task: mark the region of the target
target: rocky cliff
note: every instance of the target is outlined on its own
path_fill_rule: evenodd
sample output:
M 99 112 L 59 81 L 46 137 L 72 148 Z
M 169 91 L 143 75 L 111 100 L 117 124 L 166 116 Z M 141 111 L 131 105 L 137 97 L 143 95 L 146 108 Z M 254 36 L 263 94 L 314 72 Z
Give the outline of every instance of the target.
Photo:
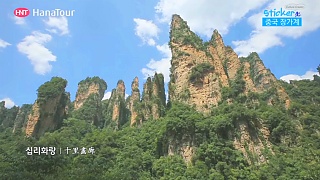
M 247 57 L 239 58 L 230 46 L 225 46 L 222 38 L 216 29 L 208 42 L 203 42 L 201 38 L 191 31 L 186 22 L 178 15 L 173 15 L 170 33 L 170 46 L 172 54 L 169 88 L 169 102 L 178 101 L 195 106 L 198 111 L 208 114 L 212 108 L 217 106 L 224 101 L 231 103 L 235 100 L 239 100 L 241 96 L 245 96 L 249 94 L 254 94 L 261 97 L 270 105 L 281 105 L 288 108 L 290 104 L 289 96 L 281 86 L 274 75 L 266 68 L 257 53 L 252 53 Z M 242 151 L 249 161 L 248 154 L 252 154 L 258 157 L 258 162 L 266 162 L 266 157 L 261 153 L 263 149 L 268 149 L 272 152 L 271 144 L 268 140 L 269 134 L 269 130 L 261 124 L 253 131 L 256 133 L 248 133 L 251 131 L 246 122 L 237 122 L 237 128 L 240 133 L 240 139 L 235 137 L 234 146 Z M 174 148 L 179 150 L 179 147 Z
M 22 131 L 26 131 L 25 130 L 28 120 L 28 115 L 30 114 L 32 107 L 32 105 L 30 104 L 25 104 L 20 107 L 18 112 L 16 116 L 14 121 L 13 132 L 14 133 Z
M 152 77 L 147 78 L 146 82 L 143 86 L 142 98 L 141 103 L 141 108 L 143 120 L 146 120 L 150 118 L 154 119 L 158 119 L 160 117 L 164 115 L 164 111 L 166 106 L 166 100 L 164 86 L 164 78 L 162 74 L 159 74 L 155 73 L 155 75 L 151 78 Z
M 254 109 L 256 104 L 275 105 L 288 108 L 290 104 L 290 100 L 284 89 L 273 74 L 264 65 L 257 53 L 252 53 L 247 57 L 239 57 L 230 46 L 225 45 L 221 36 L 218 31 L 214 30 L 210 40 L 205 42 L 190 29 L 185 21 L 179 15 L 173 15 L 171 26 L 169 43 L 172 53 L 169 88 L 169 105 L 173 102 L 180 102 L 192 106 L 203 115 L 210 115 L 215 116 L 213 109 L 221 104 L 229 106 L 237 103 L 242 104 L 247 108 Z M 0 123 L 9 127 L 14 126 L 14 131 L 24 127 L 26 114 L 29 114 L 25 130 L 27 136 L 40 137 L 44 132 L 54 130 L 60 127 L 63 119 L 69 114 L 76 119 L 81 119 L 100 127 L 111 127 L 117 130 L 130 120 L 130 126 L 139 126 L 149 119 L 161 119 L 167 107 L 163 75 L 156 73 L 151 77 L 147 78 L 140 95 L 139 80 L 136 76 L 131 85 L 131 94 L 126 100 L 125 95 L 125 85 L 123 81 L 119 80 L 109 99 L 101 101 L 107 88 L 106 82 L 98 77 L 88 78 L 79 83 L 75 101 L 71 106 L 69 93 L 65 93 L 66 81 L 56 77 L 38 88 L 38 98 L 32 107 L 23 107 L 19 109 L 12 109 L 12 114 L 16 115 L 16 121 L 7 121 L 4 115 L 7 110 L 4 107 L 4 102 L 0 103 Z M 258 119 L 247 120 L 245 116 L 242 120 L 235 119 L 234 130 L 226 133 L 233 142 L 234 147 L 243 153 L 249 163 L 262 163 L 267 161 L 267 155 L 262 152 L 268 151 L 273 154 L 272 146 L 269 140 L 270 130 Z M 186 162 L 190 162 L 196 150 L 194 136 L 194 132 L 187 134 L 183 132 L 183 136 L 168 135 L 168 145 L 166 149 L 168 155 L 181 154 Z
M 15 106 L 13 106 L 13 107 L 9 109 L 5 108 L 5 101 L 1 101 L 3 102 L 0 102 L 0 126 L 1 124 L 4 128 L 13 127 L 14 123 L 14 120 L 18 113 L 19 109 L 19 107 Z
M 80 81 L 78 85 L 78 89 L 76 94 L 76 98 L 74 104 L 74 110 L 77 110 L 82 107 L 85 102 L 91 94 L 93 94 L 97 95 L 97 99 L 102 99 L 104 95 L 105 90 L 107 89 L 107 85 L 106 82 L 98 77 L 93 77 L 91 78 L 89 77 L 84 80 Z
M 15 106 L 11 108 L 5 108 L 5 101 L 1 102 L 0 103 L 0 125 L 5 128 L 13 128 L 12 132 L 15 133 L 20 133 L 23 131 L 25 131 L 25 128 L 27 124 L 28 119 L 28 115 L 30 114 L 32 106 L 31 104 L 24 104 L 20 107 Z
M 222 38 L 216 29 L 208 42 L 204 42 L 194 33 L 190 29 L 185 21 L 179 15 L 174 15 L 171 24 L 170 39 L 169 43 L 172 51 L 171 70 L 171 77 L 169 85 L 169 93 L 170 101 L 180 101 L 191 105 L 195 105 L 198 110 L 205 113 L 209 112 L 211 108 L 217 106 L 222 99 L 223 88 L 226 87 L 238 88 L 238 94 L 252 92 L 262 93 L 267 91 L 272 88 L 276 88 L 276 96 L 288 107 L 290 103 L 289 97 L 279 84 L 274 76 L 265 66 L 257 54 L 253 53 L 245 58 L 239 58 L 230 46 L 225 46 Z M 273 100 L 269 99 L 270 103 Z
M 142 119 L 141 116 L 137 116 L 139 115 L 139 111 L 140 95 L 139 84 L 139 80 L 136 76 L 131 85 L 131 94 L 128 98 L 128 104 L 127 108 L 129 109 L 130 115 L 130 126 L 134 126 L 136 124 L 140 124 L 142 123 Z
M 74 109 L 72 114 L 74 114 L 72 116 L 79 119 L 83 119 L 97 126 L 103 126 L 102 111 L 102 106 L 101 101 L 104 95 L 104 93 L 107 88 L 107 84 L 104 80 L 99 78 L 100 77 L 89 77 L 84 80 L 80 81 L 78 85 L 78 89 L 76 94 L 76 98 L 74 102 Z
M 121 80 L 119 80 L 117 84 L 117 85 L 116 89 L 113 89 L 110 97 L 104 110 L 107 122 L 106 120 L 105 126 L 111 126 L 116 129 L 117 129 L 126 122 L 127 122 L 127 117 L 128 115 L 125 103 L 125 86 L 123 81 Z
M 38 90 L 38 97 L 34 104 L 33 104 L 31 113 L 28 117 L 28 120 L 26 128 L 26 136 L 31 136 L 38 137 L 42 135 L 46 132 L 55 130 L 61 126 L 63 120 L 66 116 L 66 107 L 68 100 L 68 94 L 64 91 L 67 84 L 67 81 L 61 78 L 55 77 L 49 81 L 40 86 Z

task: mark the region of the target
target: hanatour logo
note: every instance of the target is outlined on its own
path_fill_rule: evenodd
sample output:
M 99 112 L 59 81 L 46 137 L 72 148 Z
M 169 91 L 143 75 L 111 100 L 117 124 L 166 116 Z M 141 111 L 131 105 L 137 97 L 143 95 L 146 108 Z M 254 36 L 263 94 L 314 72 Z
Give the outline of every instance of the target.
M 274 8 L 275 9 L 267 9 L 263 11 L 264 16 L 262 19 L 262 26 L 302 26 L 302 23 L 301 12 L 294 9 L 300 9 L 304 7 L 303 5 L 287 5 L 286 8 L 282 8 L 278 9 Z
M 69 16 L 74 16 L 75 10 L 67 10 L 57 9 L 49 10 L 33 9 L 32 12 L 32 16 L 48 17 L 52 17 Z M 30 15 L 30 10 L 26 8 L 16 8 L 14 11 L 14 15 L 18 17 L 26 17 Z

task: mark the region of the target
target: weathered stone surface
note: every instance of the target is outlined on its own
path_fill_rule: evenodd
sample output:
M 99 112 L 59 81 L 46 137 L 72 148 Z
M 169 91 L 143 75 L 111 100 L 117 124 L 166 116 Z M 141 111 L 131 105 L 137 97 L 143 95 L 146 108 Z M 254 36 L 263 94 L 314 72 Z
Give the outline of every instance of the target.
M 233 98 L 222 99 L 222 92 L 223 88 L 227 88 L 232 89 L 235 82 L 244 83 L 243 91 L 239 93 L 246 95 L 250 92 L 260 93 L 259 94 L 271 91 L 275 88 L 275 93 L 267 100 L 271 106 L 275 103 L 281 103 L 288 108 L 290 104 L 290 99 L 275 77 L 264 65 L 257 53 L 251 53 L 247 58 L 239 57 L 230 46 L 225 46 L 222 38 L 218 31 L 214 30 L 210 41 L 203 43 L 199 37 L 191 31 L 186 22 L 179 15 L 173 15 L 170 33 L 170 40 L 169 44 L 172 52 L 171 67 L 171 72 L 169 86 L 169 101 L 176 101 L 183 102 L 190 105 L 194 105 L 197 110 L 206 114 L 210 112 L 211 108 L 217 106 L 219 102 L 226 100 L 228 104 L 232 104 L 234 100 Z M 248 152 L 244 151 L 244 143 L 248 143 L 250 152 L 259 157 L 259 162 L 263 163 L 267 160 L 261 153 L 263 148 L 268 148 L 272 152 L 271 144 L 268 139 L 268 129 L 262 125 L 257 130 L 265 137 L 258 137 L 257 135 L 249 135 L 248 125 L 240 122 L 238 128 L 241 133 L 241 139 L 235 139 L 235 147 L 243 152 L 246 157 Z M 194 77 L 198 77 L 197 82 L 193 81 Z M 276 101 L 280 98 L 280 102 Z M 176 148 L 182 148 L 186 146 Z
M 100 77 L 89 77 L 79 82 L 75 102 L 74 100 L 74 104 L 73 117 L 74 117 L 78 119 L 82 119 L 88 121 L 88 122 L 97 126 L 102 127 L 104 123 L 102 117 L 102 105 L 101 101 L 104 95 L 104 93 L 107 88 L 107 84 L 104 80 L 99 78 Z M 65 111 L 69 112 L 69 106 L 67 106 Z
M 26 128 L 26 136 L 33 136 L 38 138 L 46 132 L 55 130 L 61 127 L 63 119 L 66 117 L 66 106 L 68 101 L 68 93 L 65 92 L 65 88 L 67 84 L 67 81 L 61 78 L 55 77 L 50 80 L 52 81 L 47 82 L 39 87 L 38 92 L 38 97 L 34 104 L 33 104 L 31 112 L 28 117 L 28 120 Z
M 5 101 L 2 101 L 0 104 L 0 124 L 5 128 L 13 127 L 14 125 L 14 120 L 18 113 L 20 107 L 14 106 L 9 109 L 8 110 L 5 106 Z
M 117 129 L 127 121 L 128 114 L 127 109 L 125 102 L 125 86 L 123 81 L 121 80 L 119 80 L 117 84 L 117 85 L 116 89 L 113 89 L 110 97 L 105 108 L 107 108 L 103 111 L 105 111 L 106 117 L 108 119 L 105 124 L 105 126 L 111 126 L 116 129 Z M 111 121 L 108 120 L 110 119 Z
M 25 131 L 25 130 L 27 123 L 28 119 L 28 115 L 30 114 L 32 107 L 32 105 L 30 104 L 26 104 L 22 105 L 19 109 L 18 113 L 14 121 L 13 132 L 14 133 L 18 132 L 19 131 Z
M 201 39 L 190 30 L 185 21 L 178 15 L 174 15 L 171 23 L 170 40 L 170 45 L 172 53 L 171 68 L 171 77 L 169 85 L 169 97 L 170 101 L 177 101 L 184 102 L 191 105 L 195 105 L 198 110 L 205 113 L 209 112 L 212 106 L 217 106 L 221 99 L 221 88 L 230 86 L 230 82 L 236 79 L 240 69 L 243 68 L 243 79 L 246 83 L 245 94 L 249 92 L 256 92 L 261 93 L 268 90 L 272 87 L 276 87 L 278 96 L 283 101 L 287 107 L 290 102 L 289 98 L 284 89 L 280 86 L 275 77 L 264 65 L 257 54 L 253 53 L 249 56 L 241 61 L 231 47 L 225 45 L 221 36 L 216 29 L 214 31 L 211 39 L 209 42 L 203 43 Z M 195 83 L 190 82 L 189 77 L 192 75 L 194 68 L 204 63 L 208 64 L 215 69 L 202 74 L 201 82 Z
M 65 107 L 66 103 L 65 103 L 67 96 L 64 94 L 62 94 L 55 98 L 54 98 L 46 103 L 47 104 L 40 105 L 40 103 L 36 101 L 32 108 L 32 111 L 28 118 L 28 122 L 26 128 L 26 136 L 32 136 L 39 137 L 48 131 L 52 131 L 57 129 L 62 125 L 62 121 L 66 116 Z
M 88 76 L 88 78 L 82 81 L 78 84 L 78 88 L 75 101 L 74 104 L 74 110 L 78 110 L 81 107 L 91 94 L 98 94 L 98 100 L 99 98 L 101 102 L 102 97 L 103 98 L 105 90 L 107 89 L 107 85 L 104 80 L 101 79 L 97 77 L 89 78 Z
M 247 122 L 238 122 L 237 125 L 237 130 L 240 131 L 240 138 L 235 137 L 234 140 L 234 147 L 242 152 L 249 164 L 255 164 L 253 163 L 259 164 L 267 162 L 267 157 L 263 152 L 266 148 L 271 154 L 275 154 L 274 153 L 272 149 L 272 146 L 269 140 L 270 132 L 267 127 L 264 126 L 257 121 L 255 124 L 257 130 L 255 131 L 249 130 L 249 126 Z
M 184 135 L 183 135 L 181 139 L 178 141 L 175 140 L 176 137 L 172 137 L 169 139 L 168 146 L 168 155 L 173 155 L 177 154 L 181 155 L 185 162 L 189 164 L 189 162 L 190 164 L 193 156 L 194 156 L 195 152 L 194 141 L 192 136 L 186 134 Z
M 151 78 L 152 77 L 147 78 L 147 80 L 143 87 L 142 99 L 140 107 L 141 107 L 142 114 L 143 120 L 146 120 L 150 118 L 157 119 L 163 116 L 165 107 L 166 105 L 166 100 L 164 86 L 164 78 L 162 74 L 159 74 L 155 73 L 155 75 Z
M 139 84 L 139 80 L 136 76 L 131 85 L 131 94 L 129 98 L 129 101 L 128 108 L 130 112 L 130 125 L 132 126 L 138 123 L 139 124 L 143 123 L 142 122 L 142 119 L 138 117 L 138 108 L 140 101 L 140 95 Z

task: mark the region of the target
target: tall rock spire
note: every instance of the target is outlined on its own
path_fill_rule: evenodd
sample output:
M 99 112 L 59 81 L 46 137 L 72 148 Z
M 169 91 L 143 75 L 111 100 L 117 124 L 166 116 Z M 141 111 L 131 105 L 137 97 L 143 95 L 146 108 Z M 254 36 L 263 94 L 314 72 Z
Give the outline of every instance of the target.
M 74 108 L 73 117 L 80 119 L 84 119 L 92 124 L 96 125 L 97 126 L 102 126 L 103 124 L 102 113 L 102 106 L 101 101 L 104 95 L 104 93 L 107 88 L 107 84 L 104 80 L 99 78 L 100 77 L 89 77 L 79 82 L 76 97 L 74 104 Z
M 66 117 L 66 106 L 68 101 L 68 94 L 64 91 L 67 84 L 67 80 L 57 77 L 53 77 L 50 81 L 45 83 L 39 87 L 38 92 L 38 97 L 32 108 L 31 114 L 29 115 L 27 124 L 26 129 L 26 136 L 30 136 L 39 137 L 48 131 L 52 131 L 57 129 L 57 128 L 61 127 L 63 119 Z
M 247 57 L 239 57 L 230 46 L 225 46 L 222 37 L 217 30 L 214 30 L 211 39 L 207 42 L 203 42 L 197 35 L 192 32 L 185 21 L 179 15 L 173 15 L 172 19 L 169 44 L 172 52 L 171 67 L 169 87 L 169 100 L 182 102 L 194 106 L 197 110 L 206 114 L 210 112 L 212 108 L 225 101 L 231 103 L 238 98 L 249 93 L 256 93 L 261 95 L 265 101 L 272 105 L 276 103 L 279 105 L 283 105 L 288 108 L 290 104 L 290 100 L 283 87 L 282 88 L 276 78 L 264 65 L 257 53 L 252 53 Z M 270 148 L 271 144 L 268 140 L 269 134 L 269 130 L 262 124 L 259 125 L 259 131 L 254 135 L 249 133 L 249 125 L 245 122 L 237 122 L 236 128 L 241 132 L 241 137 L 235 137 L 234 143 L 235 147 L 243 152 L 245 156 L 249 153 L 243 148 L 244 144 L 248 144 L 250 151 L 260 157 L 260 161 L 264 163 L 265 159 L 260 150 L 266 148 L 273 152 Z M 259 141 L 266 141 L 266 147 L 261 143 L 256 145 L 251 139 L 259 139 Z M 263 134 L 263 138 L 258 137 L 259 132 Z
M 121 80 L 119 80 L 115 89 L 113 89 L 107 105 L 105 110 L 106 114 L 107 122 L 105 122 L 105 126 L 111 126 L 116 129 L 120 128 L 120 126 L 127 122 L 127 116 L 128 116 L 126 107 L 125 102 L 125 85 L 123 81 Z M 109 120 L 110 118 L 111 122 Z
M 139 85 L 139 81 L 138 77 L 135 77 L 131 85 L 131 95 L 129 99 L 128 109 L 129 109 L 131 115 L 130 118 L 130 125 L 132 126 L 138 123 L 139 124 L 143 123 L 142 122 L 141 116 L 139 120 L 138 112 L 139 114 L 138 109 L 140 101 L 140 94 Z
M 164 111 L 166 104 L 166 100 L 164 88 L 164 78 L 162 74 L 158 74 L 156 72 L 153 78 L 149 77 L 143 87 L 142 99 L 141 106 L 143 119 L 146 120 L 150 118 L 157 119 L 164 115 Z
M 238 56 L 230 46 L 225 46 L 222 37 L 217 30 L 214 30 L 211 39 L 207 42 L 203 43 L 202 41 L 195 33 L 191 32 L 186 22 L 179 15 L 173 15 L 170 33 L 170 46 L 172 54 L 171 67 L 171 72 L 169 86 L 169 97 L 170 101 L 177 101 L 184 102 L 191 105 L 195 105 L 196 109 L 202 112 L 207 113 L 222 100 L 222 91 L 224 87 L 232 87 L 236 82 L 243 83 L 243 87 L 240 89 L 241 93 L 256 92 L 261 93 L 268 90 L 272 87 L 277 88 L 277 96 L 284 101 L 287 107 L 290 101 L 288 96 L 280 86 L 273 74 L 269 72 L 255 52 L 246 58 L 239 58 Z

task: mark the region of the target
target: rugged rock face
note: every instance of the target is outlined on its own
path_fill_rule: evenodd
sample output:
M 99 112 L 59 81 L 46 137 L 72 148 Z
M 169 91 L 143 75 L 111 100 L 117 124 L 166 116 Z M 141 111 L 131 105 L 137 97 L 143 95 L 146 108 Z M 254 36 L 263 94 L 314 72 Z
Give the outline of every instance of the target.
M 270 70 L 265 67 L 262 61 L 257 53 L 252 53 L 246 58 L 242 58 L 245 62 L 248 67 L 248 71 L 249 75 L 248 79 L 250 79 L 254 86 L 252 88 L 248 89 L 252 91 L 261 92 L 274 89 L 276 96 L 277 97 L 272 97 L 268 100 L 271 102 L 275 100 L 273 99 L 279 99 L 280 103 L 284 104 L 287 109 L 290 105 L 290 99 L 288 95 L 285 91 L 284 89 L 277 80 L 275 76 L 272 74 Z M 248 85 L 248 83 L 250 81 L 246 81 Z
M 171 71 L 169 86 L 169 101 L 176 101 L 183 102 L 190 105 L 194 105 L 198 111 L 205 113 L 209 113 L 211 108 L 217 106 L 219 102 L 226 100 L 229 104 L 232 103 L 234 98 L 240 94 L 247 95 L 250 93 L 265 94 L 265 99 L 268 104 L 272 105 L 276 103 L 283 105 L 288 108 L 290 104 L 290 99 L 273 74 L 264 65 L 257 53 L 252 53 L 247 57 L 240 59 L 230 46 L 225 46 L 222 38 L 216 29 L 208 42 L 204 42 L 194 33 L 189 28 L 186 22 L 179 15 L 173 15 L 170 33 L 170 40 L 169 44 L 172 52 Z M 249 162 L 253 159 L 248 157 L 251 154 L 256 157 L 258 162 L 262 163 L 266 161 L 266 157 L 262 154 L 262 150 L 266 149 L 272 152 L 271 144 L 268 139 L 269 134 L 269 130 L 261 124 L 257 128 L 255 133 L 250 133 L 248 125 L 244 122 L 238 122 L 238 130 L 241 134 L 240 139 L 235 138 L 234 143 L 235 147 L 243 152 Z M 174 146 L 179 149 L 189 147 L 185 145 Z M 248 143 L 247 147 L 243 146 Z M 233 93 L 225 93 L 231 91 Z
M 5 105 L 5 101 L 1 101 L 0 104 L 0 123 L 1 125 L 5 117 L 5 109 L 6 111 Z
M 78 90 L 76 95 L 76 99 L 74 103 L 74 108 L 73 117 L 80 119 L 83 119 L 97 126 L 103 126 L 102 111 L 102 105 L 101 101 L 104 95 L 104 93 L 107 88 L 107 84 L 104 80 L 99 78 L 100 77 L 93 77 L 91 78 L 89 77 L 84 80 L 78 83 Z M 67 106 L 67 110 L 68 112 L 68 108 Z
M 114 125 L 110 125 L 115 127 L 115 129 L 117 129 L 127 121 L 127 110 L 125 104 L 125 86 L 123 81 L 121 80 L 119 80 L 117 84 L 117 85 L 116 89 L 113 89 L 109 100 L 106 106 L 107 109 L 105 110 L 107 119 L 111 119 Z M 106 127 L 108 123 L 110 124 L 110 122 L 107 121 L 105 125 Z
M 164 86 L 164 78 L 162 74 L 158 74 L 156 72 L 153 78 L 149 77 L 144 85 L 142 96 L 141 107 L 142 112 L 143 120 L 146 120 L 150 118 L 157 119 L 162 116 L 163 116 L 166 103 L 165 93 Z
M 27 123 L 28 119 L 28 115 L 30 114 L 32 107 L 32 105 L 30 104 L 26 104 L 22 105 L 18 112 L 16 117 L 14 121 L 13 132 L 14 133 L 21 131 L 19 130 L 25 131 L 25 130 Z
M 269 140 L 270 132 L 267 127 L 261 126 L 263 125 L 256 121 L 255 126 L 256 130 L 252 131 L 253 127 L 249 127 L 248 123 L 246 122 L 238 122 L 237 127 L 237 128 L 240 132 L 240 138 L 234 138 L 234 143 L 233 143 L 236 149 L 240 150 L 243 154 L 245 158 L 249 163 L 250 164 L 256 163 L 258 164 L 263 163 L 268 161 L 267 156 L 265 155 L 270 155 L 274 154 L 271 144 Z M 266 150 L 269 153 L 265 153 Z
M 173 155 L 177 154 L 181 155 L 184 160 L 188 165 L 189 162 L 190 164 L 193 156 L 194 156 L 195 152 L 194 141 L 192 136 L 188 135 L 185 134 L 179 141 L 176 141 L 175 138 L 171 137 L 169 140 L 168 145 L 168 155 Z
M 47 82 L 39 87 L 38 92 L 38 97 L 32 108 L 31 114 L 28 116 L 28 120 L 26 128 L 26 136 L 31 136 L 38 137 L 44 134 L 45 132 L 55 130 L 61 126 L 63 120 L 66 116 L 66 110 L 65 112 L 66 105 L 68 101 L 68 94 L 64 91 L 67 84 L 67 81 L 61 78 L 55 77 L 50 80 L 52 81 Z
M 131 85 L 131 87 L 132 91 L 128 101 L 128 108 L 131 116 L 130 117 L 130 125 L 133 126 L 136 124 L 140 124 L 142 123 L 142 119 L 138 117 L 138 109 L 140 101 L 140 95 L 139 84 L 139 80 L 136 76 Z
M 253 53 L 246 58 L 239 58 L 232 48 L 224 45 L 221 35 L 215 30 L 210 41 L 204 43 L 198 36 L 191 31 L 185 21 L 178 15 L 174 15 L 171 23 L 170 40 L 170 45 L 172 53 L 171 68 L 171 77 L 169 85 L 169 93 L 170 101 L 177 101 L 184 102 L 191 105 L 195 105 L 198 110 L 205 113 L 209 111 L 211 107 L 217 106 L 222 99 L 221 91 L 223 87 L 229 87 L 233 81 L 236 81 L 239 77 L 245 81 L 244 93 L 253 92 L 262 93 L 274 87 L 276 88 L 277 95 L 288 108 L 290 101 L 288 96 L 285 91 L 281 87 L 272 73 L 265 67 L 257 54 Z M 242 74 L 239 75 L 240 70 Z
M 0 103 L 0 123 L 4 128 L 13 127 L 14 124 L 14 120 L 19 110 L 19 108 L 20 107 L 14 106 L 13 107 L 9 109 L 5 108 L 5 103 L 4 101 Z
M 221 89 L 218 75 L 222 75 L 225 79 L 226 76 L 223 68 L 216 71 L 209 67 L 207 71 L 203 71 L 196 74 L 198 70 L 204 68 L 196 66 L 206 63 L 209 66 L 213 67 L 213 58 L 215 57 L 207 56 L 209 54 L 203 44 L 202 40 L 190 30 L 185 21 L 182 20 L 179 15 L 174 15 L 171 25 L 170 40 L 170 45 L 172 53 L 171 68 L 171 77 L 169 85 L 169 95 L 170 101 L 180 101 L 185 102 L 188 104 L 195 105 L 199 111 L 206 112 L 209 110 L 208 105 L 216 105 L 220 99 L 220 89 Z M 190 81 L 192 71 L 197 77 L 198 81 Z M 214 55 L 218 57 L 218 51 Z M 218 66 L 219 68 L 219 63 L 214 63 Z
M 84 80 L 80 82 L 79 81 L 78 88 L 76 96 L 76 99 L 74 103 L 74 110 L 78 110 L 81 107 L 91 94 L 95 94 L 97 95 L 97 99 L 102 99 L 104 95 L 105 90 L 107 89 L 107 85 L 104 80 L 103 80 L 98 77 L 95 77 L 91 78 L 89 77 Z

